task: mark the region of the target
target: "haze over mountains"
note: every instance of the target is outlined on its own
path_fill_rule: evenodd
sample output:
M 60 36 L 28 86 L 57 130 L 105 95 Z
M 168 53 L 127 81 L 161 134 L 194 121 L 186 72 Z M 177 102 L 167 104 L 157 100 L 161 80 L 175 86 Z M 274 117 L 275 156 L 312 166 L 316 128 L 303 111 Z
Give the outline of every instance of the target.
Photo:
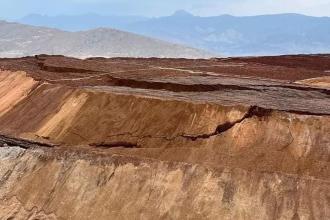
M 178 11 L 171 16 L 155 18 L 150 18 L 134 16 L 101 16 L 93 14 L 76 16 L 60 16 L 52 17 L 37 15 L 31 15 L 18 20 L 23 23 L 43 26 L 54 27 L 69 31 L 85 30 L 98 27 L 110 27 L 140 34 L 147 36 L 206 50 L 218 54 L 230 56 L 255 55 L 295 54 L 302 53 L 330 53 L 330 17 L 315 17 L 293 14 L 262 15 L 258 16 L 238 17 L 228 15 L 224 15 L 212 17 L 203 17 L 195 16 L 185 11 Z
M 149 20 L 149 18 L 140 16 L 104 16 L 96 14 L 87 14 L 71 16 L 69 15 L 54 16 L 50 16 L 35 14 L 31 14 L 16 21 L 25 24 L 40 26 L 55 28 L 67 31 L 81 31 L 93 29 L 101 27 L 122 28 L 128 25 L 135 23 Z
M 82 58 L 95 56 L 110 57 L 168 57 L 175 58 L 179 57 L 190 58 L 206 58 L 211 56 L 210 53 L 187 47 L 130 33 L 113 29 L 105 28 L 101 28 L 85 31 L 75 32 L 71 32 L 50 28 L 40 27 L 0 21 L 0 57 L 19 57 L 40 54 L 57 54 Z

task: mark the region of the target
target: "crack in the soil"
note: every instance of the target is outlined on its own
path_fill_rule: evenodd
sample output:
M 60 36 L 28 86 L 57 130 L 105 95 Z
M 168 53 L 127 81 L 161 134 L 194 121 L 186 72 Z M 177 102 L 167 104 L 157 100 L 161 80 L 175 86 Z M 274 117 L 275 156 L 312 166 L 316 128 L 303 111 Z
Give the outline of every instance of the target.
M 59 66 L 55 66 L 47 65 L 43 56 L 36 56 L 37 60 L 39 60 L 38 65 L 41 70 L 53 72 L 68 72 L 91 73 L 96 73 L 97 75 L 88 76 L 79 78 L 74 78 L 58 80 L 47 80 L 51 82 L 66 81 L 82 80 L 101 77 L 108 76 L 110 80 L 110 84 L 114 84 L 111 86 L 126 87 L 147 89 L 158 90 L 164 90 L 176 92 L 208 92 L 226 90 L 239 90 L 254 91 L 263 92 L 264 88 L 283 88 L 306 91 L 319 92 L 326 95 L 330 95 L 330 90 L 320 88 L 302 87 L 295 85 L 254 85 L 250 86 L 246 85 L 232 85 L 216 84 L 212 85 L 206 84 L 193 84 L 189 85 L 183 84 L 179 84 L 172 82 L 143 81 L 132 79 L 122 78 L 111 75 L 115 73 L 126 72 L 131 72 L 129 71 L 108 72 L 100 70 L 95 71 L 95 70 L 84 69 L 72 67 Z M 146 69 L 164 69 L 188 72 L 192 74 L 197 74 L 206 73 L 202 71 L 200 73 L 190 69 L 173 68 L 158 66 L 151 66 Z M 146 70 L 145 68 L 140 70 Z
M 303 85 L 295 84 L 290 85 L 286 84 L 280 85 L 260 85 L 256 84 L 252 86 L 257 88 L 261 87 L 272 88 L 284 88 L 294 90 L 303 91 L 318 92 L 326 95 L 330 95 L 330 90 L 325 88 L 309 87 Z
M 109 142 L 93 143 L 88 145 L 93 147 L 100 148 L 114 148 L 118 147 L 131 148 L 137 148 L 140 146 L 136 143 L 129 142 L 123 141 L 120 141 L 116 142 Z
M 112 86 L 123 87 L 137 88 L 142 89 L 161 90 L 165 90 L 175 92 L 208 92 L 226 90 L 245 90 L 262 91 L 261 89 L 242 85 L 237 85 L 215 84 L 180 84 L 172 82 L 162 81 L 150 81 L 140 80 L 129 78 L 124 78 L 112 76 L 109 75 L 110 82 L 112 83 Z
M 8 146 L 11 147 L 19 147 L 23 149 L 27 149 L 35 147 L 55 147 L 56 145 L 48 143 L 44 143 L 36 141 L 28 140 L 20 138 L 15 138 L 0 134 L 0 147 Z
M 40 69 L 41 70 L 50 72 L 61 73 L 104 73 L 104 71 L 98 71 L 86 69 L 70 67 L 60 66 L 54 66 L 48 65 L 43 62 L 38 62 L 37 64 Z
M 105 144 L 106 143 L 94 144 L 90 144 L 90 146 L 108 147 L 108 148 L 112 147 L 116 147 L 137 148 L 135 147 L 144 148 L 137 144 L 141 140 L 147 138 L 163 139 L 166 141 L 172 141 L 178 138 L 184 138 L 191 141 L 196 141 L 200 139 L 207 139 L 216 136 L 225 132 L 229 130 L 238 124 L 249 118 L 256 117 L 261 118 L 269 116 L 274 110 L 262 108 L 257 106 L 251 106 L 243 117 L 233 122 L 226 122 L 217 126 L 214 132 L 211 133 L 194 135 L 184 134 L 172 137 L 161 136 L 145 135 L 144 136 L 134 135 L 132 133 L 128 132 L 123 133 L 119 134 L 114 134 L 107 137 L 129 136 L 131 138 L 138 138 L 137 143 L 132 143 L 121 141 Z
M 211 137 L 216 136 L 225 132 L 229 130 L 235 126 L 236 125 L 241 123 L 245 120 L 249 118 L 256 117 L 260 118 L 269 116 L 272 112 L 272 110 L 270 109 L 266 109 L 256 106 L 251 106 L 248 111 L 242 118 L 237 120 L 233 122 L 226 122 L 222 124 L 218 125 L 214 132 L 207 134 L 203 134 L 194 136 L 190 135 L 182 135 L 182 137 L 187 138 L 193 141 L 195 141 L 199 139 L 207 139 Z

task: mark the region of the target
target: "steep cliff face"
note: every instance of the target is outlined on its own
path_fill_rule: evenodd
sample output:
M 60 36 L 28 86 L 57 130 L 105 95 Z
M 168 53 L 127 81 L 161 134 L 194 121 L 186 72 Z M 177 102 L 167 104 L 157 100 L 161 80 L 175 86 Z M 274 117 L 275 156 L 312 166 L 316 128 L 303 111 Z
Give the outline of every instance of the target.
M 260 58 L 260 65 L 255 58 L 236 60 L 112 59 L 95 58 L 83 61 L 64 57 L 39 56 L 19 59 L 0 60 L 0 94 L 0 186 L 0 216 L 5 219 L 17 218 L 62 219 L 292 219 L 330 219 L 330 104 L 329 89 L 298 84 L 292 82 L 327 75 L 325 70 L 315 69 L 312 65 L 299 69 L 300 75 L 292 74 L 296 67 L 278 64 L 275 68 Z M 291 71 L 287 77 L 282 71 Z M 314 60 L 325 58 L 314 56 Z M 206 72 L 205 67 L 214 69 Z M 293 63 L 299 66 L 299 60 Z

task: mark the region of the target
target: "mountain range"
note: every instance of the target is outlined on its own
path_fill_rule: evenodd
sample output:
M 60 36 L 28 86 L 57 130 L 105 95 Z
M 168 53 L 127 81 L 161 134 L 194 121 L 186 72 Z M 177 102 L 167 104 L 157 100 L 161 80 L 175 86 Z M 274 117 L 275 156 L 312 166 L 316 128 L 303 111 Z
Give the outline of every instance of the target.
M 97 56 L 108 57 L 168 57 L 175 58 L 179 57 L 190 58 L 207 58 L 213 55 L 204 51 L 167 42 L 126 32 L 108 28 L 100 28 L 84 31 L 70 32 L 52 28 L 39 27 L 10 22 L 0 21 L 0 57 L 19 57 L 40 54 L 57 54 L 81 58 Z
M 330 17 L 314 17 L 297 14 L 282 14 L 238 17 L 229 15 L 206 17 L 195 16 L 185 11 L 177 11 L 173 15 L 169 16 L 154 18 L 150 18 L 135 16 L 102 16 L 93 14 L 74 16 L 59 16 L 53 17 L 37 15 L 31 15 L 18 20 L 19 22 L 27 24 L 59 28 L 68 31 L 86 30 L 99 27 L 110 27 L 163 40 L 209 51 L 213 53 L 228 56 L 259 55 L 295 54 L 306 53 L 330 53 Z
M 71 16 L 70 15 L 50 16 L 35 14 L 30 14 L 20 19 L 16 20 L 16 22 L 24 24 L 40 26 L 55 28 L 67 31 L 82 31 L 99 28 L 99 27 L 122 28 L 131 24 L 146 21 L 150 18 L 139 16 L 104 16 L 96 14 L 87 14 Z

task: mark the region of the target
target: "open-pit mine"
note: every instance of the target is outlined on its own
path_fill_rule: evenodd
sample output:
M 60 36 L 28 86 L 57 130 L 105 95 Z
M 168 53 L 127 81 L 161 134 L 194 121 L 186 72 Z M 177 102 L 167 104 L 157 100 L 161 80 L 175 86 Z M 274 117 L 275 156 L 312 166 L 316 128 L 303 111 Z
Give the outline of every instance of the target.
M 300 55 L 292 56 L 200 59 L 120 58 L 90 58 L 83 60 L 61 56 L 39 55 L 32 57 L 0 59 L 0 219 L 6 220 L 21 219 L 98 219 L 181 219 L 288 219 L 292 220 L 315 219 L 330 219 L 330 55 Z

